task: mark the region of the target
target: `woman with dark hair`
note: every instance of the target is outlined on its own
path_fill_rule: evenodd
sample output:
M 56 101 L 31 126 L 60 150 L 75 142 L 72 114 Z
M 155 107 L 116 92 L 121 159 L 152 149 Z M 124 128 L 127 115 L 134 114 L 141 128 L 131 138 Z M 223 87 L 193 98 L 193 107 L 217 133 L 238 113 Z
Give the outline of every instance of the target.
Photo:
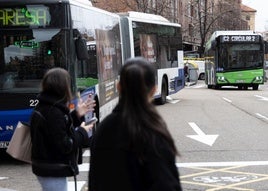
M 91 152 L 89 179 L 89 191 L 96 191 L 119 190 L 128 191 L 182 191 L 179 178 L 178 170 L 175 164 L 175 158 L 177 151 L 173 140 L 162 117 L 160 116 L 152 102 L 153 97 L 156 88 L 155 83 L 155 69 L 142 57 L 128 59 L 121 69 L 120 76 L 120 80 L 118 84 L 119 95 L 119 103 L 110 115 L 105 118 L 99 125 L 92 139 L 90 148 Z
M 93 124 L 86 125 L 83 121 L 83 117 L 87 112 L 92 111 L 95 104 L 94 100 L 79 101 L 76 110 L 70 112 L 69 106 L 72 96 L 70 86 L 71 80 L 67 71 L 61 68 L 54 68 L 47 71 L 42 80 L 42 90 L 38 97 L 39 103 L 32 114 L 30 124 L 31 128 L 32 148 L 32 171 L 36 176 L 42 187 L 42 191 L 67 191 L 67 177 L 72 176 L 76 176 L 78 173 L 78 158 L 82 158 L 81 149 L 85 146 L 89 146 L 90 141 L 88 135 L 89 130 L 93 127 Z

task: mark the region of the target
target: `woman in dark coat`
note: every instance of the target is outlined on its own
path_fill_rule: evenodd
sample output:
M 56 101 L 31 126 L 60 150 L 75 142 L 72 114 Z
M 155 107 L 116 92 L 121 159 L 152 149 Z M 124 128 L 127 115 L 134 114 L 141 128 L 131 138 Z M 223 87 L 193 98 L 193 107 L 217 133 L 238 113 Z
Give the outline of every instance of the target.
M 89 191 L 107 191 L 111 190 L 134 191 L 182 191 L 180 183 L 178 170 L 175 164 L 175 158 L 177 151 L 173 140 L 162 117 L 160 116 L 152 102 L 153 96 L 155 92 L 155 71 L 152 65 L 142 58 L 133 58 L 126 61 L 121 71 L 118 89 L 120 94 L 119 103 L 112 113 L 101 122 L 93 136 L 90 148 L 91 152 L 89 179 Z
M 82 146 L 89 146 L 89 141 L 88 132 L 93 126 L 93 124 L 87 125 L 82 121 L 86 112 L 91 111 L 95 104 L 93 100 L 79 101 L 77 109 L 70 112 L 69 105 L 71 100 L 70 77 L 67 71 L 61 68 L 54 68 L 49 70 L 44 76 L 42 82 L 42 91 L 38 97 L 39 103 L 32 114 L 31 121 L 32 155 L 32 170 L 41 184 L 43 191 L 67 191 L 67 177 L 72 176 L 76 176 L 78 173 L 78 167 L 79 149 L 81 152 Z

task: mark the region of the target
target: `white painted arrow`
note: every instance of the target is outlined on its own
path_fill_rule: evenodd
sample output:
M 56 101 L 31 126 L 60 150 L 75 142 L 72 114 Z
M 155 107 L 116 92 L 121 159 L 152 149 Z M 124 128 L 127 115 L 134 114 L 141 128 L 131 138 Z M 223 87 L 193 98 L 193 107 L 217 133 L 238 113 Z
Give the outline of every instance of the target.
M 211 146 L 213 145 L 216 140 L 218 136 L 219 135 L 207 135 L 193 122 L 189 122 L 189 124 L 197 134 L 198 135 L 187 135 L 187 137 L 191 138 L 198 141 L 208 145 Z

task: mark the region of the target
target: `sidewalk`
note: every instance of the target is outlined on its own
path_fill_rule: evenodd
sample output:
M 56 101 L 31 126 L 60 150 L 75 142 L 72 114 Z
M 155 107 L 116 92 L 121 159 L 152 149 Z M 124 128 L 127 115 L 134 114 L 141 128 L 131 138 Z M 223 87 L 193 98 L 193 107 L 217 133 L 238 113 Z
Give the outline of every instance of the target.
M 14 190 L 3 188 L 0 187 L 0 191 L 17 191 L 15 190 Z

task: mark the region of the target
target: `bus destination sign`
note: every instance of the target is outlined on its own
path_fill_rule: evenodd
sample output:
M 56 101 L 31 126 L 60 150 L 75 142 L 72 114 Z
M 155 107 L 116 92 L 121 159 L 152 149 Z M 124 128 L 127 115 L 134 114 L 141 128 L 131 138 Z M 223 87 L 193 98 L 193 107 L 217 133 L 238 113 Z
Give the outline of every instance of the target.
M 26 26 L 48 26 L 50 23 L 50 17 L 49 8 L 44 6 L 29 6 L 27 9 L 26 7 L 20 8 L 0 8 L 0 27 L 7 27 Z
M 224 35 L 220 37 L 221 42 L 225 43 L 228 42 L 259 42 L 259 36 L 255 35 Z

